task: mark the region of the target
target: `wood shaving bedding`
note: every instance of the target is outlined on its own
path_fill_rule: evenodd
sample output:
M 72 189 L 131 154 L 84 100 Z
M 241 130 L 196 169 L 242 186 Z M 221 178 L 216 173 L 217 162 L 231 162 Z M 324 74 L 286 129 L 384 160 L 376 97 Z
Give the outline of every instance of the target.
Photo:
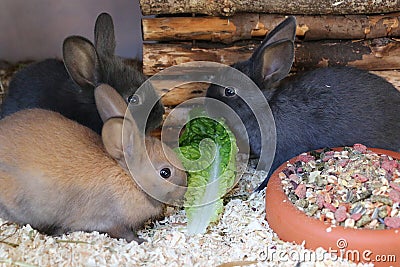
M 187 235 L 186 230 L 186 217 L 183 210 L 170 208 L 168 216 L 163 220 L 150 223 L 142 230 L 138 232 L 139 236 L 149 241 L 139 245 L 135 242 L 128 243 L 124 240 L 113 239 L 104 234 L 76 232 L 58 237 L 42 235 L 28 225 L 21 227 L 0 219 L 0 266 L 154 266 L 297 266 L 373 266 L 365 264 L 356 264 L 341 260 L 330 259 L 328 254 L 322 248 L 315 251 L 308 250 L 301 246 L 281 241 L 269 227 L 265 217 L 265 193 L 251 194 L 252 190 L 264 179 L 266 173 L 260 172 L 254 172 L 250 167 L 245 174 L 227 198 L 228 202 L 218 224 L 210 226 L 208 232 L 203 235 Z M 312 261 L 305 261 L 299 260 L 300 255 L 313 255 L 316 260 Z M 325 260 L 321 261 L 325 255 Z

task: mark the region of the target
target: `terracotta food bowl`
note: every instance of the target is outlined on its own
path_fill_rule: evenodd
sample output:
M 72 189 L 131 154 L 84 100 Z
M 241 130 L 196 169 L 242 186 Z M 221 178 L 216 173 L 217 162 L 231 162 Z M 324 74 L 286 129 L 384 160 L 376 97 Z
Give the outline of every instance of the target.
M 305 241 L 305 247 L 314 250 L 321 247 L 334 253 L 332 260 L 336 256 L 350 260 L 354 262 L 373 263 L 377 266 L 400 266 L 400 229 L 386 229 L 382 230 L 362 229 L 346 228 L 342 226 L 336 226 L 334 227 L 315 218 L 310 217 L 293 205 L 283 190 L 281 180 L 278 175 L 281 172 L 287 167 L 287 161 L 274 172 L 269 181 L 266 191 L 266 218 L 270 226 L 282 240 L 301 244 Z M 373 152 L 390 156 L 395 159 L 400 159 L 400 153 L 379 149 L 368 148 Z M 288 162 L 295 163 L 297 156 Z M 340 147 L 333 150 L 342 150 Z

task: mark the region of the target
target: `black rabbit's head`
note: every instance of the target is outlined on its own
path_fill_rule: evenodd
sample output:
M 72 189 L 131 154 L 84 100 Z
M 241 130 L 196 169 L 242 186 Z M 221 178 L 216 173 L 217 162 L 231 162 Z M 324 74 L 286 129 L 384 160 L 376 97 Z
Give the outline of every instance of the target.
M 137 92 L 138 88 L 145 82 L 146 77 L 137 66 L 126 64 L 124 60 L 114 54 L 116 45 L 114 33 L 114 27 L 112 19 L 108 13 L 103 13 L 98 16 L 95 26 L 95 40 L 94 44 L 84 37 L 78 36 L 71 36 L 65 39 L 63 46 L 63 57 L 65 66 L 72 80 L 83 90 L 92 90 L 100 84 L 108 84 L 117 90 L 119 94 L 123 97 L 127 104 L 131 104 L 133 110 L 137 111 L 146 110 L 151 106 L 151 111 L 147 120 L 143 120 L 146 125 L 146 129 L 152 129 L 156 128 L 160 125 L 164 111 L 164 107 L 159 99 L 158 95 L 152 87 Z
M 291 68 L 294 58 L 294 42 L 296 26 L 296 21 L 294 17 L 289 17 L 270 32 L 248 60 L 231 65 L 246 75 L 263 91 L 263 96 L 266 97 L 265 102 L 269 100 L 269 91 L 272 96 L 274 85 L 287 76 Z M 253 108 L 256 102 L 260 103 L 260 101 L 255 101 L 254 97 L 250 96 L 246 99 L 239 97 L 245 95 L 249 88 L 242 88 L 233 86 L 225 87 L 213 84 L 207 89 L 206 107 L 210 115 L 218 117 L 225 117 L 233 132 L 237 126 L 237 122 L 230 121 L 230 114 L 222 114 L 221 110 L 227 110 L 215 108 L 215 102 L 209 99 L 221 101 L 221 105 L 227 105 L 240 117 L 247 131 L 251 144 L 250 148 L 252 153 L 258 155 L 261 148 L 260 139 L 260 127 L 257 122 L 254 112 L 265 112 L 267 110 L 262 111 L 264 107 L 258 107 L 257 111 Z M 236 137 L 240 139 L 241 135 Z
M 270 32 L 248 60 L 233 64 L 232 66 L 245 74 L 254 81 L 261 90 L 268 90 L 276 83 L 286 77 L 290 70 L 294 59 L 294 42 L 296 26 L 296 21 L 294 17 L 289 17 Z M 216 85 L 211 85 L 207 91 L 207 97 L 215 98 L 236 109 L 241 110 L 243 105 L 237 95 L 238 91 L 242 90 L 246 90 L 246 88 L 236 88 L 232 87 L 226 88 Z

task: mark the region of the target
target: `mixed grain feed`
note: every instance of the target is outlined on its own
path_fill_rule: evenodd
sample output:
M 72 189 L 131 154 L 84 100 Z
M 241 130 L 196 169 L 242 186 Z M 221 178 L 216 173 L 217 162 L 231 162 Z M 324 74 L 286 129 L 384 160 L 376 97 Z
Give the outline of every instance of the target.
M 361 144 L 356 144 L 352 147 L 346 147 L 341 150 L 334 150 L 326 149 L 318 152 L 306 153 L 299 155 L 293 164 L 288 163 L 284 170 L 278 174 L 282 182 L 283 188 L 289 199 L 297 208 L 303 211 L 308 215 L 334 226 L 341 226 L 353 228 L 379 229 L 400 228 L 400 214 L 399 210 L 400 198 L 400 167 L 399 160 L 383 154 L 377 154 Z

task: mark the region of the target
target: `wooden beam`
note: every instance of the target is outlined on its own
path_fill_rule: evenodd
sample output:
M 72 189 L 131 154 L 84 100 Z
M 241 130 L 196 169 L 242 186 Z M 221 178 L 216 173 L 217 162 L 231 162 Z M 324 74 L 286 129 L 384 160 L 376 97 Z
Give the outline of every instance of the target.
M 215 16 L 231 16 L 234 14 L 243 12 L 258 13 L 295 14 L 304 14 L 308 15 L 323 14 L 375 14 L 395 12 L 400 11 L 400 1 L 396 0 L 350 0 L 346 1 L 342 0 L 264 0 L 257 1 L 251 0 L 198 0 L 194 1 L 180 0 L 140 0 L 141 11 L 143 15 L 174 14 L 203 14 Z
M 296 43 L 295 53 L 296 57 L 293 67 L 294 71 L 309 69 L 320 67 L 340 65 L 349 66 L 353 66 L 368 70 L 389 70 L 400 69 L 400 42 L 386 38 L 372 39 L 374 40 L 319 41 Z M 195 47 L 190 43 L 144 44 L 143 49 L 143 70 L 146 75 L 152 75 L 170 66 L 192 61 L 199 61 L 203 60 L 217 62 L 230 65 L 236 62 L 248 59 L 254 50 L 260 43 L 251 41 L 229 46 L 224 46 L 207 43 L 203 43 L 197 42 Z
M 152 84 L 157 93 L 162 96 L 161 99 L 162 103 L 166 106 L 175 106 L 185 101 L 193 98 L 205 96 L 206 89 L 210 86 L 206 83 L 195 83 L 183 84 L 177 87 L 171 86 L 171 82 L 168 80 L 164 81 L 160 81 L 154 82 Z M 174 83 L 175 85 L 175 80 Z
M 284 20 L 285 16 L 274 14 L 265 14 L 243 13 L 228 18 L 220 17 L 176 17 L 146 18 L 142 19 L 143 37 L 145 41 L 182 41 L 197 40 L 228 43 L 232 43 L 236 41 L 250 39 L 256 37 L 262 38 L 277 25 Z M 328 15 L 308 16 L 300 15 L 296 17 L 298 24 L 296 34 L 299 39 L 304 40 L 345 39 L 367 39 L 383 37 L 400 37 L 400 12 L 380 15 Z

